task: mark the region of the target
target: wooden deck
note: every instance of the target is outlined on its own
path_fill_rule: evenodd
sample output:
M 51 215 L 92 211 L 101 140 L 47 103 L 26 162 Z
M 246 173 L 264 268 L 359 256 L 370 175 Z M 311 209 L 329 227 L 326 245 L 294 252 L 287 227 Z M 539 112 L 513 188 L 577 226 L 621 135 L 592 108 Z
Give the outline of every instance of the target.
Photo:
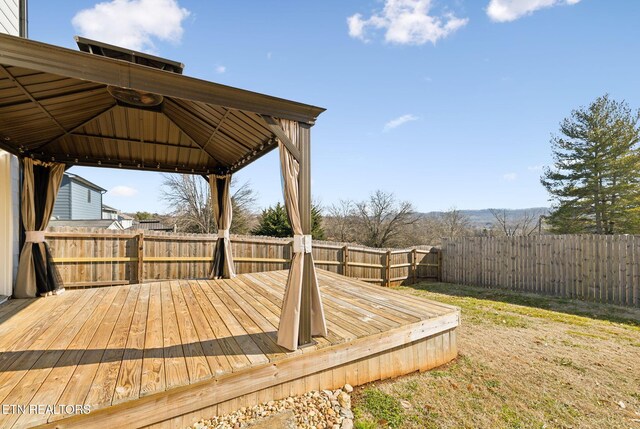
M 329 332 L 328 338 L 317 338 L 317 344 L 294 352 L 288 352 L 276 345 L 276 332 L 287 271 L 243 274 L 232 280 L 186 280 L 68 291 L 60 296 L 30 300 L 12 300 L 0 307 L 0 403 L 4 406 L 0 415 L 0 427 L 28 427 L 47 424 L 52 427 L 182 427 L 203 416 L 230 411 L 235 407 L 321 388 L 333 388 L 348 382 L 355 385 L 433 367 L 451 360 L 456 354 L 455 329 L 459 322 L 459 311 L 454 307 L 410 296 L 320 270 L 319 277 Z M 88 415 L 64 409 L 63 405 L 86 405 L 92 410 Z M 39 410 L 11 407 L 42 406 Z

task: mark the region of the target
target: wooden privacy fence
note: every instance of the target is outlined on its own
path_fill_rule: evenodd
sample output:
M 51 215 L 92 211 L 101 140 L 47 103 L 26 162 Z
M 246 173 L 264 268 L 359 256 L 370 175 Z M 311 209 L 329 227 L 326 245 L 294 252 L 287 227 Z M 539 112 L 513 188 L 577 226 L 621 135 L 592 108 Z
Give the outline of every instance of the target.
M 217 239 L 217 235 L 168 233 L 143 231 L 119 231 L 71 228 L 52 228 L 45 233 L 51 249 L 53 260 L 60 272 L 65 287 L 86 287 L 114 285 L 174 279 L 208 278 L 211 267 L 213 247 Z M 387 286 L 415 282 L 419 279 L 440 279 L 440 259 L 438 249 L 427 246 L 408 249 L 375 249 L 350 244 L 314 241 L 313 251 L 316 267 L 369 282 Z M 245 236 L 231 236 L 232 248 L 237 274 L 285 269 L 289 267 L 292 251 L 292 239 Z
M 639 307 L 640 261 L 640 236 L 622 235 L 544 235 L 527 237 L 476 237 L 445 239 L 442 246 L 442 280 L 446 282 L 502 288 Z

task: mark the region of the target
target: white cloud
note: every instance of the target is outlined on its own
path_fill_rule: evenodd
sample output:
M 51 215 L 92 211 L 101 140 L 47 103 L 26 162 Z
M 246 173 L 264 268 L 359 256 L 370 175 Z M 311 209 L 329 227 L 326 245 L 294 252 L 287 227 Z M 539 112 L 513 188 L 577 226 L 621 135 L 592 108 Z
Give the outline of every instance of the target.
M 535 166 L 530 166 L 526 168 L 530 171 L 542 171 L 544 167 L 544 165 L 533 165 Z
M 385 132 L 398 127 L 404 124 L 409 122 L 419 120 L 417 119 L 419 118 L 412 114 L 406 114 L 391 120 L 385 124 L 383 131 L 385 131 Z
M 450 13 L 439 16 L 430 15 L 431 5 L 431 0 L 385 0 L 384 8 L 379 12 L 374 13 L 368 18 L 364 18 L 362 14 L 357 13 L 347 18 L 347 22 L 350 36 L 367 42 L 367 30 L 371 28 L 377 30 L 384 30 L 386 41 L 391 43 L 413 45 L 420 45 L 430 42 L 434 44 L 440 39 L 446 37 L 467 24 L 468 18 L 458 18 Z
M 176 43 L 180 41 L 183 33 L 182 21 L 191 14 L 188 10 L 179 6 L 177 0 L 112 0 L 95 4 L 92 8 L 81 10 L 72 19 L 72 23 L 75 29 L 83 36 L 134 50 L 151 52 L 155 50 L 154 39 Z
M 138 194 L 138 190 L 134 188 L 128 186 L 122 185 L 118 185 L 108 191 L 109 196 L 124 197 L 132 197 L 137 195 Z
M 491 0 L 486 10 L 487 15 L 495 22 L 506 22 L 513 21 L 523 16 L 531 14 L 539 9 L 563 5 L 575 5 L 582 0 Z
M 518 177 L 516 173 L 512 172 L 511 173 L 507 173 L 503 175 L 503 179 L 506 181 L 515 181 L 517 178 Z
M 226 72 L 226 66 L 220 65 L 218 65 L 215 69 L 215 70 L 218 74 L 222 74 Z

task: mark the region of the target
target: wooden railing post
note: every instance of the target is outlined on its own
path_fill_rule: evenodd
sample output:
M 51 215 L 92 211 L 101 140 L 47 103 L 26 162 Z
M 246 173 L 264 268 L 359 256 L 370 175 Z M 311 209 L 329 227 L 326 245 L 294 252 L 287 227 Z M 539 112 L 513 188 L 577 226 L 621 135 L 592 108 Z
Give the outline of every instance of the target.
M 417 252 L 416 248 L 412 248 L 412 270 L 413 280 L 413 284 L 417 283 Z
M 347 245 L 344 245 L 342 251 L 343 249 L 343 275 L 347 277 L 349 276 L 348 264 L 349 254 L 349 249 Z
M 144 279 L 144 233 L 141 229 L 137 235 L 137 283 L 143 283 Z
M 391 250 L 386 251 L 386 286 L 389 287 L 391 286 Z

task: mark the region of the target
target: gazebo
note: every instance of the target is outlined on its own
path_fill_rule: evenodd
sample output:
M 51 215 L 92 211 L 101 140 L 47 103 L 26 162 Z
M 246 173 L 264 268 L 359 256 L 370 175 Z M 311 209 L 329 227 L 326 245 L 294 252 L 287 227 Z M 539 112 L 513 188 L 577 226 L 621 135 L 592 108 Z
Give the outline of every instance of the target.
M 232 218 L 229 189 L 232 174 L 274 149 L 279 147 L 286 207 L 294 233 L 294 251 L 278 344 L 291 349 L 310 343 L 312 334 L 325 335 L 324 319 L 311 252 L 310 131 L 322 108 L 204 81 L 182 75 L 183 64 L 76 36 L 80 52 L 10 36 L 0 35 L 0 147 L 23 158 L 24 181 L 21 212 L 26 235 L 14 295 L 21 298 L 54 293 L 58 287 L 53 265 L 45 263 L 47 250 L 42 231 L 46 229 L 64 169 L 75 165 L 169 172 L 200 175 L 210 182 L 214 214 L 219 230 L 212 270 L 213 278 L 235 277 L 228 230 Z
M 439 366 L 455 358 L 459 309 L 404 294 L 316 268 L 312 256 L 311 225 L 310 132 L 322 108 L 183 76 L 183 64 L 78 37 L 79 51 L 0 34 L 0 148 L 18 156 L 22 163 L 20 208 L 23 238 L 14 298 L 0 308 L 0 403 L 24 407 L 51 406 L 38 413 L 16 411 L 0 415 L 1 427 L 115 427 L 182 428 L 202 418 L 311 390 L 334 389 L 348 383 L 356 385 Z M 209 182 L 218 235 L 212 253 L 210 278 L 123 285 L 63 291 L 46 242 L 46 230 L 63 172 L 72 165 L 200 175 Z M 279 148 L 285 205 L 294 235 L 289 271 L 235 274 L 229 234 L 232 216 L 229 188 L 232 175 L 266 153 Z

